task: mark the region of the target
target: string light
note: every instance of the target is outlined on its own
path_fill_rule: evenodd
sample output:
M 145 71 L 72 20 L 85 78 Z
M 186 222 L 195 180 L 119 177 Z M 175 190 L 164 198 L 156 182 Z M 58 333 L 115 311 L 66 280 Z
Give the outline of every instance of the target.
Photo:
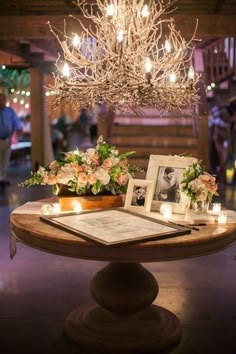
M 70 69 L 68 64 L 66 63 L 65 62 L 62 70 L 62 72 L 64 77 L 69 77 L 70 75 Z
M 77 48 L 78 47 L 80 47 L 81 43 L 80 37 L 76 34 L 73 38 L 72 42 L 73 46 Z
M 147 5 L 144 5 L 141 12 L 141 16 L 144 17 L 148 17 L 150 13 Z

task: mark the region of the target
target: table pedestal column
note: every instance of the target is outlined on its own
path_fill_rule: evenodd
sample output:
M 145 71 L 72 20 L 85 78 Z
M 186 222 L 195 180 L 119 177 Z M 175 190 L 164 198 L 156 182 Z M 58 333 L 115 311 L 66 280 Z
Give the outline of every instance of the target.
M 161 351 L 169 349 L 175 346 L 180 341 L 181 331 L 178 318 L 171 312 L 161 307 L 152 304 L 158 293 L 158 285 L 153 275 L 144 268 L 141 264 L 129 263 L 110 263 L 95 275 L 91 284 L 91 294 L 93 298 L 99 306 L 75 309 L 67 317 L 65 323 L 65 331 L 67 335 L 78 343 L 84 348 L 95 352 L 108 353 L 145 353 Z

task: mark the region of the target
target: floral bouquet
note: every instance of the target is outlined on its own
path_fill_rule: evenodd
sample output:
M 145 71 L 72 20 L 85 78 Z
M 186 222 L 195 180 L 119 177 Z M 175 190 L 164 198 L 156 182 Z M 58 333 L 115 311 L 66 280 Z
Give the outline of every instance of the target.
M 140 170 L 138 167 L 129 165 L 127 157 L 135 152 L 133 151 L 120 154 L 116 147 L 111 146 L 104 142 L 102 137 L 98 137 L 96 148 L 88 148 L 85 152 L 78 149 L 74 151 L 65 152 L 63 158 L 50 163 L 45 167 L 40 167 L 37 172 L 31 174 L 30 178 L 20 184 L 21 186 L 42 185 L 52 185 L 54 194 L 58 195 L 61 185 L 66 186 L 67 190 L 78 195 L 82 195 L 113 194 L 113 195 L 126 193 L 129 179 L 133 177 L 135 172 Z
M 215 177 L 214 177 L 205 171 L 205 168 L 200 161 L 194 163 L 183 172 L 183 179 L 180 185 L 180 191 L 184 193 L 189 196 L 192 204 L 200 204 L 203 202 L 210 202 L 214 195 L 218 195 L 217 190 L 218 186 L 217 186 Z

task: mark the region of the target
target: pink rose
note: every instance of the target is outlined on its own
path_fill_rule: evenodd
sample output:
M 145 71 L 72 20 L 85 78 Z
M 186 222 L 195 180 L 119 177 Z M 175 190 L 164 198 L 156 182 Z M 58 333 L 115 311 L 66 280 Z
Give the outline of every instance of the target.
M 93 153 L 95 154 L 92 154 L 89 156 L 91 164 L 94 166 L 99 166 L 99 155 L 97 153 Z
M 128 165 L 128 161 L 127 158 L 122 159 L 119 163 L 119 167 L 120 166 L 123 168 L 127 166 Z
M 57 177 L 55 175 L 51 174 L 47 175 L 45 175 L 43 179 L 43 183 L 50 185 L 53 185 L 57 183 Z

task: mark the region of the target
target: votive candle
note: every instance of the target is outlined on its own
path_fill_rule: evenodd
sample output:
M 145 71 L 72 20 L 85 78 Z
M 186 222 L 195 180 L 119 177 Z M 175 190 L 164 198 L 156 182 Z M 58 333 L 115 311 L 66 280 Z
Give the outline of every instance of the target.
M 172 208 L 170 209 L 165 209 L 163 213 L 163 217 L 167 219 L 170 219 L 172 216 Z
M 212 212 L 215 214 L 219 214 L 221 211 L 221 203 L 213 203 L 212 206 Z
M 40 210 L 41 214 L 45 215 L 49 215 L 53 213 L 53 210 L 52 205 L 48 204 L 43 204 Z
M 227 220 L 227 215 L 223 214 L 220 214 L 218 217 L 218 224 L 226 224 Z
M 61 211 L 61 207 L 59 203 L 53 203 L 52 206 L 52 210 L 54 214 L 59 214 Z
M 170 204 L 166 203 L 162 203 L 160 207 L 160 213 L 164 216 L 165 211 L 167 210 L 172 213 L 172 206 Z

